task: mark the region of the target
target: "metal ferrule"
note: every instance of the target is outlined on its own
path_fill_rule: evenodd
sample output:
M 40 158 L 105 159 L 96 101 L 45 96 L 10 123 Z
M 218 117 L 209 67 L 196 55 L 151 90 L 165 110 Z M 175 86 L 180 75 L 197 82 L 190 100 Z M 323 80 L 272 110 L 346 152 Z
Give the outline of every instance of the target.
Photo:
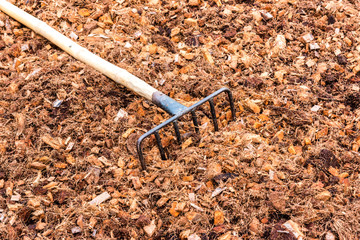
M 187 107 L 179 103 L 178 102 L 159 91 L 156 92 L 152 94 L 152 102 L 167 112 L 172 115 L 175 115 L 187 109 Z

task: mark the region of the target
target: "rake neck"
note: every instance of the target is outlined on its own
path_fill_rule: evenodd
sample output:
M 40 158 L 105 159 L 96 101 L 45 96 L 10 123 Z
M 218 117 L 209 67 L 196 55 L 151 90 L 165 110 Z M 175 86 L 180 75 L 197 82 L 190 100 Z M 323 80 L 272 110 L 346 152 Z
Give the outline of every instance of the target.
M 154 92 L 152 96 L 152 102 L 167 112 L 172 115 L 176 115 L 187 109 L 187 107 L 179 103 L 175 100 L 169 97 L 163 93 L 159 91 L 155 92 Z

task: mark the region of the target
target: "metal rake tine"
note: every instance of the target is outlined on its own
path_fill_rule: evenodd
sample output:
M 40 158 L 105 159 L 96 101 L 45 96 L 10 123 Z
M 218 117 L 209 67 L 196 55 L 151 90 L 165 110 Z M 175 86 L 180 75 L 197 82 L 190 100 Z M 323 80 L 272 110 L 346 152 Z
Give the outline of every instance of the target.
M 164 149 L 162 145 L 160 136 L 158 132 L 157 131 L 153 134 L 155 134 L 155 136 L 157 143 L 161 156 L 162 160 L 166 160 L 167 159 L 166 156 Z
M 233 97 L 231 91 L 228 89 L 225 90 L 225 91 L 228 95 L 228 99 L 230 104 L 230 108 L 232 113 L 232 120 L 235 120 L 236 118 L 236 112 L 233 100 Z
M 198 122 L 196 114 L 194 110 L 191 111 L 191 112 L 194 125 L 196 133 L 199 133 L 199 129 Z
M 214 126 L 214 130 L 217 131 L 218 131 L 219 127 L 218 129 L 218 125 L 216 115 L 214 104 L 213 99 L 209 99 L 210 108 L 213 122 Z
M 180 143 L 181 145 L 181 135 L 179 129 L 177 120 L 174 120 L 173 123 L 174 128 L 176 137 L 179 145 Z

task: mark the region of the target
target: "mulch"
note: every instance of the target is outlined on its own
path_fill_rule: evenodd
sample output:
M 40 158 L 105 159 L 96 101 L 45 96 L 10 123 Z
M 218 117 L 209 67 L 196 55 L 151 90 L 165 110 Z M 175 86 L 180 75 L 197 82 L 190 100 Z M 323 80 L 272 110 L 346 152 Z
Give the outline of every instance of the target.
M 226 95 L 215 98 L 220 130 L 214 133 L 208 106 L 202 107 L 197 113 L 200 119 L 200 135 L 195 132 L 189 117 L 179 122 L 184 142 L 178 146 L 172 128 L 161 131 L 161 137 L 170 159 L 162 161 L 154 138 L 149 138 L 144 147 L 147 170 L 141 171 L 135 145 L 138 137 L 170 117 L 167 113 L 67 54 L 47 40 L 0 12 L 0 235 L 2 239 L 242 239 L 360 239 L 360 182 L 359 177 L 360 149 L 360 28 L 360 6 L 357 1 L 241 0 L 212 0 L 166 1 L 154 0 L 54 1 L 12 0 L 14 4 L 113 64 L 125 69 L 188 107 L 222 87 L 228 87 L 233 93 L 237 113 L 236 121 L 232 121 Z

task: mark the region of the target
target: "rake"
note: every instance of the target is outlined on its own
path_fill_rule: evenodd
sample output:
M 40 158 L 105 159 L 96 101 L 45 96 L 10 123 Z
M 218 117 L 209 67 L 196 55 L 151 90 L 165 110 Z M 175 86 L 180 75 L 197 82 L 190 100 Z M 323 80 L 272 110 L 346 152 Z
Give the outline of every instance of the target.
M 228 88 L 222 88 L 189 107 L 183 105 L 154 88 L 142 80 L 131 74 L 127 71 L 112 64 L 87 50 L 49 26 L 44 22 L 36 18 L 4 0 L 0 0 L 0 9 L 11 17 L 25 25 L 40 35 L 44 37 L 68 53 L 75 58 L 83 62 L 99 71 L 116 82 L 135 92 L 164 110 L 173 117 L 160 124 L 142 135 L 137 141 L 136 145 L 139 159 L 142 169 L 145 170 L 146 166 L 143 153 L 142 146 L 143 141 L 154 134 L 161 157 L 165 161 L 167 158 L 160 137 L 159 131 L 169 125 L 173 125 L 174 130 L 177 141 L 180 144 L 182 140 L 177 120 L 186 114 L 190 113 L 192 118 L 193 124 L 196 132 L 199 133 L 199 124 L 195 110 L 200 106 L 208 102 L 210 108 L 211 116 L 215 131 L 219 129 L 215 107 L 213 98 L 222 93 L 227 94 L 233 121 L 235 118 L 235 109 L 233 99 L 231 92 Z

